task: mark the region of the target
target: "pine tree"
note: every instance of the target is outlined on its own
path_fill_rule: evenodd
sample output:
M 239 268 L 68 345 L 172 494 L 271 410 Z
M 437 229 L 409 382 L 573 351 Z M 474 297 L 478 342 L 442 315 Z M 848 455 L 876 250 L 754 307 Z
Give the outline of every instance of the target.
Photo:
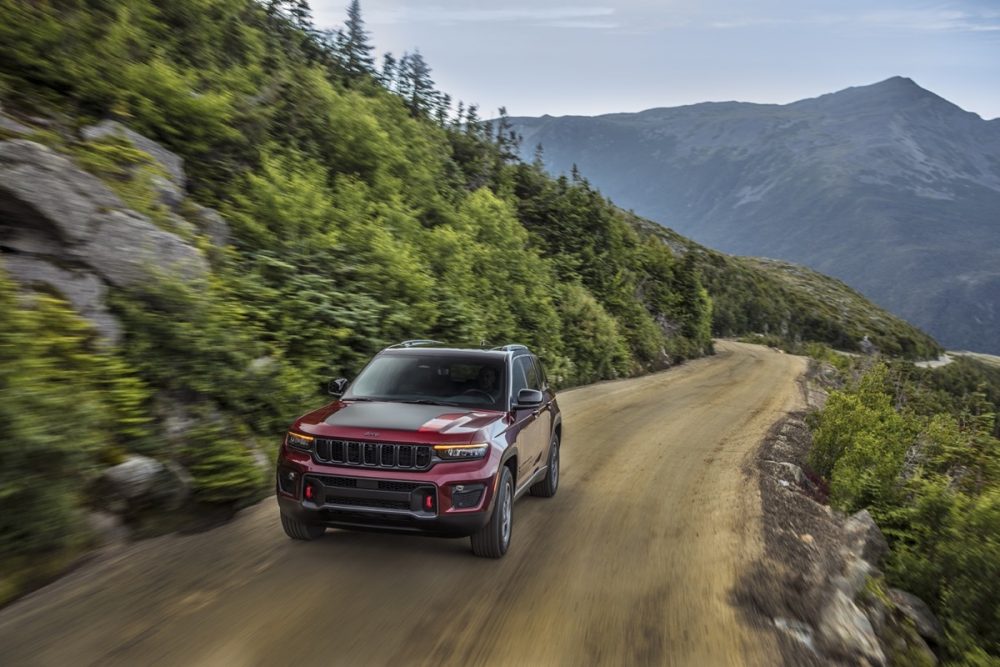
M 478 105 L 474 104 L 470 104 L 468 107 L 466 112 L 465 127 L 466 134 L 473 136 L 478 136 L 481 130 L 481 123 L 478 114 Z
M 520 141 L 510 122 L 506 107 L 501 106 L 498 111 L 499 118 L 496 125 L 496 133 L 495 142 L 501 159 L 506 162 L 512 162 L 516 160 Z
M 407 59 L 407 67 L 401 77 L 407 79 L 406 103 L 414 117 L 428 115 L 433 105 L 435 94 L 434 83 L 430 76 L 430 69 L 419 50 L 415 50 Z
M 352 0 L 348 10 L 348 16 L 343 33 L 344 37 L 341 47 L 346 72 L 349 78 L 356 79 L 366 75 L 374 75 L 374 66 L 373 47 L 369 41 L 369 36 L 365 28 L 361 13 L 359 0 Z
M 465 106 L 464 101 L 460 100 L 457 107 L 456 115 L 453 121 L 453 127 L 458 128 L 462 125 L 464 121 L 465 111 Z
M 542 171 L 544 170 L 544 151 L 542 143 L 538 142 L 536 145 L 533 158 L 532 166 L 536 168 L 537 170 Z
M 582 177 L 578 167 L 576 163 L 573 163 L 571 170 L 571 179 L 573 183 L 581 183 Z
M 398 63 L 391 52 L 386 52 L 383 56 L 382 66 L 379 78 L 381 83 L 386 89 L 391 91 L 395 86 L 398 68 Z
M 436 94 L 435 115 L 438 125 L 444 127 L 447 125 L 449 113 L 451 108 L 451 96 L 447 94 Z

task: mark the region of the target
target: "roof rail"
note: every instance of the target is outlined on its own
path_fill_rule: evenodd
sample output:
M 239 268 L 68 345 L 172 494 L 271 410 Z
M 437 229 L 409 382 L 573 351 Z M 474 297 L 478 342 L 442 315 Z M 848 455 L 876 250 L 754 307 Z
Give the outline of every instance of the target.
M 528 351 L 528 347 L 522 344 L 509 344 L 505 345 L 492 348 L 492 350 L 501 351 Z
M 428 339 L 415 339 L 411 340 L 407 340 L 390 346 L 385 349 L 409 348 L 414 347 L 440 345 L 445 345 L 442 342 Z

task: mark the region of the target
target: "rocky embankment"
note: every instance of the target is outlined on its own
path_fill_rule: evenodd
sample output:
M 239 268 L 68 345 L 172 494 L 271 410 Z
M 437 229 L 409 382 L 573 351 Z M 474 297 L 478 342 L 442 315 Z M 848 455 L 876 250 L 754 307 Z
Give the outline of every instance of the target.
M 15 119 L 0 112 L 0 267 L 13 278 L 26 295 L 34 292 L 58 295 L 94 326 L 98 345 L 112 346 L 121 342 L 125 331 L 109 306 L 109 297 L 114 290 L 126 290 L 150 281 L 173 280 L 195 285 L 211 271 L 206 250 L 228 243 L 228 226 L 217 212 L 190 201 L 185 190 L 187 180 L 182 159 L 154 141 L 114 121 L 104 121 L 73 132 L 49 119 Z M 145 510 L 176 511 L 192 496 L 192 476 L 175 462 L 130 453 L 86 482 L 93 485 L 90 524 L 105 541 L 125 534 L 124 526 Z M 108 183 L 82 168 L 73 158 L 72 148 L 110 141 L 133 147 L 157 175 L 149 180 L 150 196 L 160 215 L 157 221 L 129 207 Z M 158 399 L 159 418 L 168 439 L 183 439 L 187 425 L 186 406 L 165 396 Z M 38 137 L 58 137 L 54 148 L 34 139 Z
M 763 504 L 766 557 L 743 578 L 735 593 L 736 600 L 754 624 L 768 621 L 776 629 L 787 665 L 814 665 L 909 666 L 938 664 L 935 649 L 943 639 L 943 628 L 925 603 L 911 593 L 888 587 L 882 571 L 890 546 L 867 510 L 848 517 L 826 505 L 827 494 L 821 479 L 811 473 L 806 460 L 813 440 L 804 413 L 796 413 L 774 426 L 755 460 Z M 811 370 L 803 385 L 811 409 L 822 407 L 835 373 L 811 361 Z

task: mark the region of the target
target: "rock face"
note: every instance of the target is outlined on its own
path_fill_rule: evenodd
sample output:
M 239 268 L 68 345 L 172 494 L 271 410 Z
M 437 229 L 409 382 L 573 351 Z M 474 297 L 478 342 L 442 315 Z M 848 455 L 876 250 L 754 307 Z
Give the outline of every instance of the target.
M 92 321 L 101 336 L 112 344 L 120 338 L 120 327 L 104 306 L 106 286 L 129 287 L 160 277 L 186 281 L 198 279 L 207 273 L 208 265 L 202 254 L 179 237 L 156 227 L 149 219 L 127 208 L 120 198 L 97 178 L 80 169 L 68 159 L 35 142 L 19 139 L 0 142 L 0 248 L 3 252 L 3 264 L 18 281 L 30 288 L 46 287 L 62 294 L 81 315 Z M 157 158 L 180 168 L 180 158 L 171 159 L 160 146 Z M 183 181 L 183 171 L 173 175 Z M 141 136 L 129 131 L 129 139 Z M 173 187 L 171 194 L 181 192 Z
M 846 658 L 861 654 L 871 665 L 886 665 L 886 659 L 869 619 L 853 601 L 841 591 L 837 590 L 832 599 L 823 612 L 819 629 L 821 638 L 831 654 Z
M 104 120 L 97 124 L 84 128 L 81 132 L 82 137 L 89 141 L 93 141 L 109 137 L 119 137 L 127 140 L 140 150 L 146 153 L 163 166 L 176 186 L 182 189 L 186 186 L 186 176 L 184 171 L 182 158 L 166 149 L 158 143 L 132 130 L 116 121 L 110 120 Z
M 944 632 L 941 623 L 923 600 L 913 594 L 897 589 L 889 589 L 889 595 L 898 610 L 907 618 L 912 621 L 919 635 L 931 644 L 939 645 L 944 636 Z

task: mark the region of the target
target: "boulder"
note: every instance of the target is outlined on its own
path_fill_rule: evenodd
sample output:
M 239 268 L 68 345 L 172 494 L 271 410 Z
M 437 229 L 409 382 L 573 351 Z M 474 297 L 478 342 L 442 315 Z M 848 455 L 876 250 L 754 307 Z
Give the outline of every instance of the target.
M 183 160 L 179 156 L 165 148 L 160 144 L 130 129 L 117 121 L 105 120 L 97 124 L 86 127 L 81 130 L 81 136 L 88 141 L 94 141 L 109 137 L 118 137 L 128 140 L 136 148 L 150 155 L 167 173 L 177 187 L 184 189 L 186 185 L 186 178 L 183 167 Z
M 185 198 L 185 194 L 172 180 L 159 176 L 154 176 L 151 180 L 151 185 L 156 194 L 159 201 L 172 212 L 179 213 Z
M 801 487 L 806 485 L 806 477 L 801 467 L 792 463 L 780 461 L 764 461 L 764 463 L 778 480 L 783 480 Z
M 158 461 L 149 457 L 138 455 L 131 455 L 123 462 L 105 470 L 101 477 L 106 486 L 106 490 L 128 501 L 135 501 L 153 493 L 155 484 L 166 472 L 165 466 Z
M 912 621 L 919 635 L 930 643 L 936 645 L 940 645 L 944 634 L 942 625 L 924 601 L 915 595 L 905 591 L 893 588 L 889 590 L 889 596 L 899 612 Z
M 822 645 L 828 653 L 856 663 L 863 659 L 870 665 L 886 665 L 886 658 L 868 618 L 854 602 L 840 590 L 836 590 L 831 600 L 821 613 L 818 630 Z
M 192 216 L 193 221 L 200 231 L 207 236 L 214 246 L 218 247 L 222 247 L 230 243 L 230 233 L 229 226 L 218 212 L 210 208 L 198 206 Z
M 0 109 L 0 130 L 8 134 L 26 136 L 30 135 L 35 131 L 30 127 L 2 113 L 2 109 Z
M 889 552 L 888 542 L 867 510 L 862 510 L 847 519 L 844 525 L 844 543 L 846 548 L 861 558 L 877 567 L 881 567 Z
M 31 288 L 49 288 L 61 294 L 78 314 L 92 323 L 102 339 L 112 344 L 117 344 L 121 340 L 122 330 L 119 322 L 105 307 L 106 286 L 94 274 L 85 271 L 63 269 L 39 257 L 21 254 L 5 255 L 2 265 L 15 280 L 22 285 Z
M 197 249 L 185 243 L 180 237 L 160 229 L 145 217 L 130 210 L 107 212 L 96 218 L 94 231 L 85 244 L 74 250 L 74 255 L 95 270 L 109 283 L 118 287 L 129 287 L 146 281 L 151 277 L 159 275 L 187 281 L 202 277 L 208 270 L 207 262 Z
M 19 139 L 0 142 L 0 221 L 5 226 L 44 229 L 65 243 L 79 243 L 90 238 L 94 231 L 95 219 L 101 212 L 126 208 L 121 200 L 97 178 L 81 170 L 66 158 L 35 142 Z
M 171 462 L 165 464 L 149 457 L 138 455 L 129 455 L 125 461 L 104 471 L 98 480 L 96 496 L 102 505 L 117 513 L 126 513 L 150 506 L 169 510 L 178 508 L 190 495 L 193 484 L 191 476 L 178 464 Z

